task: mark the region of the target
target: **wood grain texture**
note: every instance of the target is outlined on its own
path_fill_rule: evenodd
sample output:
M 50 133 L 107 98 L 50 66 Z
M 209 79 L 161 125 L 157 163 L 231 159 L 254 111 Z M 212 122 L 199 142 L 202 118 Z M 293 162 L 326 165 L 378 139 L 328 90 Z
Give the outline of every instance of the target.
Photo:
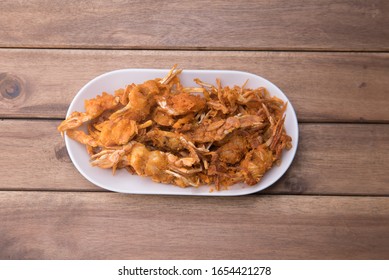
M 381 0 L 364 1 L 344 0 L 206 1 L 174 0 L 164 3 L 157 1 L 89 1 L 4 0 L 0 4 L 0 259 L 389 259 L 389 109 L 389 1 Z M 267 78 L 283 90 L 297 111 L 300 133 L 299 145 L 295 160 L 285 175 L 275 184 L 261 193 L 242 197 L 193 197 L 127 195 L 108 192 L 90 183 L 80 175 L 70 160 L 63 140 L 56 129 L 59 120 L 39 120 L 64 117 L 71 100 L 83 85 L 100 74 L 122 68 L 169 68 L 176 63 L 184 69 L 225 69 L 247 71 Z
M 163 3 L 149 0 L 133 1 L 115 1 L 107 5 L 106 1 L 49 1 L 45 0 L 23 1 L 6 0 L 0 2 L 0 11 L 3 11 L 0 21 L 0 47 L 78 48 L 175 49 L 208 49 L 285 50 L 389 50 L 389 32 L 387 27 L 389 23 L 389 4 L 386 0 L 356 1 L 341 0 L 337 1 L 328 0 L 308 1 L 301 0 L 289 1 L 280 0 L 272 1 L 253 1 L 249 0 L 237 1 L 208 1 L 174 0 Z
M 389 195 L 389 140 L 389 124 L 300 124 L 300 141 L 295 160 L 290 168 L 280 181 L 265 191 L 265 193 L 282 194 L 324 194 L 345 195 L 349 194 L 360 195 Z M 2 120 L 0 124 L 0 155 L 0 190 L 56 190 L 79 191 L 101 191 L 102 189 L 94 186 L 81 176 L 70 161 L 63 141 L 56 129 L 59 121 Z
M 0 232 L 0 259 L 206 259 L 387 259 L 389 255 L 389 197 L 328 197 L 286 196 L 253 196 L 225 198 L 150 196 L 92 193 L 19 192 L 0 192 L 0 214 L 2 221 Z
M 80 88 L 93 78 L 108 71 L 125 68 L 170 68 L 175 62 L 185 69 L 226 69 L 246 71 L 265 77 L 280 87 L 290 99 L 297 112 L 299 121 L 360 122 L 389 122 L 389 80 L 387 76 L 389 69 L 389 53 L 323 53 L 277 52 L 171 51 L 126 51 L 78 50 L 21 50 L 1 49 L 0 54 L 0 117 L 43 118 L 63 118 L 71 101 Z

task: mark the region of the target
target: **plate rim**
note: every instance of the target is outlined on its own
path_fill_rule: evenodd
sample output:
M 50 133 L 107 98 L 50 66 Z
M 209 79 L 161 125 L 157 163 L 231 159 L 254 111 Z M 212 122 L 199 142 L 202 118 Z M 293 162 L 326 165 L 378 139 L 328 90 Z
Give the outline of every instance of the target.
M 70 158 L 73 164 L 81 175 L 93 184 L 103 189 L 119 193 L 129 194 L 152 195 L 173 195 L 196 196 L 241 196 L 259 192 L 272 186 L 276 182 L 282 178 L 289 169 L 295 158 L 299 142 L 299 126 L 297 115 L 289 99 L 283 91 L 276 85 L 267 79 L 263 77 L 249 72 L 237 70 L 218 70 L 214 69 L 210 70 L 202 69 L 184 69 L 180 75 L 184 74 L 187 72 L 201 72 L 205 73 L 210 72 L 219 73 L 228 73 L 232 74 L 236 73 L 243 74 L 254 77 L 256 79 L 261 79 L 268 83 L 281 93 L 286 98 L 293 122 L 295 125 L 295 129 L 296 138 L 291 140 L 293 144 L 292 149 L 288 151 L 293 153 L 289 162 L 286 163 L 285 170 L 275 177 L 267 184 L 261 187 L 251 186 L 242 187 L 243 193 L 232 193 L 227 190 L 208 192 L 194 193 L 186 192 L 188 193 L 175 193 L 175 190 L 180 190 L 180 187 L 170 184 L 165 184 L 172 188 L 172 191 L 160 193 L 155 192 L 139 191 L 134 192 L 130 188 L 129 191 L 120 191 L 116 190 L 110 186 L 103 186 L 92 177 L 88 175 L 78 163 L 77 160 L 70 147 L 70 141 L 74 141 L 65 134 L 65 144 Z M 72 113 L 74 109 L 72 109 L 81 97 L 83 92 L 92 84 L 98 80 L 110 75 L 121 72 L 131 72 L 144 71 L 156 73 L 170 71 L 170 69 L 144 68 L 125 68 L 121 69 L 106 72 L 97 76 L 86 83 L 76 94 L 69 105 L 66 115 L 67 118 Z M 210 188 L 213 186 L 206 186 Z

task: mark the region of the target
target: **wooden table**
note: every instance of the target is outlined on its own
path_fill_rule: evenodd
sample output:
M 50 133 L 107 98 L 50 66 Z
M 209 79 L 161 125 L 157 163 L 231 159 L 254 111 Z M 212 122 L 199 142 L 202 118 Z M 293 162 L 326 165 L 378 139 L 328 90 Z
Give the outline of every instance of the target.
M 338 0 L 296 1 L 196 1 L 186 0 L 163 2 L 145 0 L 128 3 L 124 1 L 19 1 L 7 0 L 0 3 L 0 259 L 229 259 L 389 259 L 389 4 L 386 0 L 358 1 Z M 75 94 L 87 81 L 107 71 L 124 68 L 170 68 L 176 62 L 183 69 L 227 69 L 247 71 L 267 78 L 276 84 L 288 95 L 298 114 L 300 134 L 300 143 L 296 157 L 289 171 L 274 186 L 254 195 L 230 198 L 128 195 L 108 192 L 91 184 L 78 173 L 68 157 L 64 142 L 56 130 Z

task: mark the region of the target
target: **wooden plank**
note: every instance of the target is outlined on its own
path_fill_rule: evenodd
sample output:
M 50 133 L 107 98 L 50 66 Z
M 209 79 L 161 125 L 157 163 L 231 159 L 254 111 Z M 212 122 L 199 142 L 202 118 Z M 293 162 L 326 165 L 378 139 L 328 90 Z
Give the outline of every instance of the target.
M 185 69 L 226 69 L 246 71 L 265 77 L 280 87 L 289 97 L 297 112 L 300 121 L 361 122 L 389 122 L 389 80 L 387 76 L 389 68 L 389 53 L 325 53 L 273 52 L 171 51 L 112 51 L 90 50 L 24 50 L 2 49 L 0 53 L 1 60 L 0 77 L 0 117 L 25 117 L 63 118 L 72 99 L 81 87 L 91 79 L 105 72 L 123 68 L 170 68 L 175 62 Z
M 280 181 L 264 193 L 289 194 L 320 194 L 389 195 L 389 162 L 389 124 L 300 124 L 300 141 L 296 157 L 290 169 Z M 0 155 L 0 190 L 62 190 L 85 191 L 101 191 L 102 189 L 94 186 L 80 175 L 70 161 L 63 141 L 56 129 L 59 121 L 2 120 L 0 124 Z
M 58 0 L 48 2 L 43 0 L 27 1 L 16 1 L 9 0 L 0 2 L 0 27 L 0 47 L 77 48 L 125 48 L 137 49 L 141 48 L 154 49 L 208 49 L 285 50 L 389 50 L 389 39 L 387 27 L 389 23 L 389 5 L 385 0 L 357 1 L 340 0 L 335 2 L 331 0 L 307 1 L 300 0 L 292 1 L 279 0 L 273 1 L 253 1 L 247 0 L 226 2 L 221 0 L 209 1 L 172 0 L 164 4 L 149 0 L 135 1 L 116 1 L 107 5 L 105 1 L 77 1 L 65 2 Z
M 387 259 L 389 255 L 389 197 L 334 197 L 280 196 L 253 196 L 226 198 L 184 197 L 128 195 L 100 193 L 12 192 L 0 192 L 0 216 L 2 217 L 0 247 L 0 259 Z

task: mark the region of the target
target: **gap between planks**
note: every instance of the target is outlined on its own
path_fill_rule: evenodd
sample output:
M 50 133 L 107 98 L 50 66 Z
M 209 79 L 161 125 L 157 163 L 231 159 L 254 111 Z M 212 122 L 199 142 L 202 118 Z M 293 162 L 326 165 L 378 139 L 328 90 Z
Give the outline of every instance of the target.
M 389 47 L 387 50 L 373 49 L 365 50 L 367 49 L 351 49 L 347 50 L 341 49 L 296 49 L 284 48 L 286 49 L 279 48 L 275 49 L 269 48 L 251 49 L 253 48 L 224 48 L 190 47 L 178 47 L 162 48 L 154 47 L 156 48 L 148 47 L 129 48 L 125 47 L 114 47 L 110 48 L 106 47 L 95 47 L 73 46 L 68 47 L 62 46 L 52 46 L 54 47 L 46 46 L 42 47 L 36 46 L 0 46 L 0 49 L 5 50 L 60 50 L 79 50 L 92 51 L 96 50 L 107 51 L 112 51 L 116 50 L 121 51 L 188 51 L 188 52 L 192 51 L 223 52 L 264 52 L 269 53 L 273 52 L 277 53 L 281 52 L 300 53 L 360 53 L 373 54 L 375 53 L 380 54 L 385 53 L 383 54 L 389 53 Z

